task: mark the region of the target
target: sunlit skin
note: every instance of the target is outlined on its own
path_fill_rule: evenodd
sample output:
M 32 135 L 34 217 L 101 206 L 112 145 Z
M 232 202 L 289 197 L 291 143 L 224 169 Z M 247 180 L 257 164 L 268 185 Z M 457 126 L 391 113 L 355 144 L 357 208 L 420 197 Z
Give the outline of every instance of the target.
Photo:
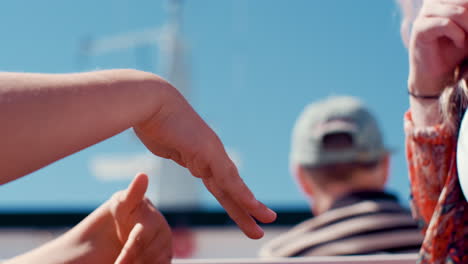
M 390 155 L 386 154 L 374 169 L 355 171 L 349 182 L 334 182 L 330 181 L 326 186 L 320 184 L 315 180 L 313 175 L 303 167 L 299 165 L 293 165 L 293 174 L 300 188 L 308 200 L 312 211 L 315 215 L 319 215 L 329 210 L 337 199 L 341 198 L 345 195 L 357 191 L 369 190 L 376 191 L 374 190 L 384 191 L 387 180 L 389 175 Z
M 256 239 L 263 237 L 263 231 L 254 219 L 264 223 L 275 221 L 276 214 L 258 201 L 240 177 L 235 166 L 228 156 L 221 141 L 213 131 L 200 117 L 177 90 L 164 80 L 153 74 L 132 70 L 109 70 L 86 73 L 72 74 L 56 74 L 0 73 L 0 122 L 2 126 L 0 133 L 0 159 L 2 163 L 0 170 L 0 182 L 3 184 L 28 174 L 53 162 L 117 134 L 129 128 L 133 128 L 140 139 L 150 151 L 156 155 L 171 159 L 190 170 L 193 175 L 201 179 L 207 188 L 216 198 L 248 237 Z M 139 235 L 143 226 L 136 226 L 135 236 Z M 87 220 L 88 226 L 95 226 L 88 222 L 101 217 L 92 217 Z M 153 225 L 164 224 L 161 218 Z M 92 242 L 80 241 L 89 247 Z M 59 252 L 67 252 L 66 246 Z M 78 228 L 82 233 L 87 228 Z M 60 238 L 57 243 L 67 240 Z M 30 258 L 27 263 L 35 262 Z M 161 263 L 159 262 L 141 262 L 145 263 Z
M 66 233 L 55 240 L 37 249 L 6 262 L 7 264 L 26 263 L 47 263 L 114 263 L 118 264 L 143 263 L 170 263 L 172 255 L 171 231 L 163 216 L 144 195 L 148 185 L 148 177 L 144 174 L 138 174 L 126 190 L 115 193 L 112 197 L 76 226 Z
M 468 0 L 425 0 L 421 10 L 413 23 L 411 35 L 409 43 L 409 61 L 410 71 L 408 81 L 408 89 L 414 93 L 422 95 L 436 95 L 441 94 L 442 90 L 452 81 L 454 70 L 468 54 L 468 40 L 467 36 L 468 28 Z M 416 126 L 429 126 L 439 124 L 441 121 L 440 110 L 438 100 L 427 100 L 410 97 L 410 104 L 413 121 Z

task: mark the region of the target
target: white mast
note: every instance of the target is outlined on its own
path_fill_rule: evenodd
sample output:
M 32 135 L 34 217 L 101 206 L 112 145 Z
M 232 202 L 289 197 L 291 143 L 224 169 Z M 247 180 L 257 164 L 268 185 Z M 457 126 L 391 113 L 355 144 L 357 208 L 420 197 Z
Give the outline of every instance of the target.
M 162 72 L 164 77 L 168 79 L 188 99 L 190 90 L 189 81 L 189 66 L 186 58 L 188 53 L 187 48 L 183 41 L 181 29 L 182 17 L 182 1 L 178 0 L 169 0 L 167 7 L 169 16 L 168 23 L 161 27 L 147 29 L 140 31 L 132 32 L 91 40 L 84 43 L 82 51 L 85 56 L 93 56 L 150 45 L 158 48 L 160 59 L 158 65 Z M 173 161 L 160 158 L 155 161 L 153 169 L 150 173 L 150 184 L 148 194 L 149 197 L 155 205 L 161 208 L 192 208 L 199 205 L 199 183 L 197 178 L 193 177 L 188 170 L 178 165 Z

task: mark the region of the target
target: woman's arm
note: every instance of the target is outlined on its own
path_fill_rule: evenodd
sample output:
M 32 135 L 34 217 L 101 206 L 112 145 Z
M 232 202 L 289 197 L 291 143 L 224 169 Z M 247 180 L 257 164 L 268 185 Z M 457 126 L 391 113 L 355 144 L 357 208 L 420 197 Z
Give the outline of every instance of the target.
M 413 94 L 421 96 L 436 96 L 440 95 L 446 86 L 454 83 L 454 73 L 456 68 L 468 55 L 467 43 L 468 21 L 468 1 L 464 0 L 425 0 L 421 9 L 413 24 L 409 45 L 409 68 L 408 89 Z M 439 104 L 437 98 L 433 99 L 425 99 L 420 97 L 410 96 L 410 107 L 414 124 L 418 127 L 432 126 L 442 123 Z
M 0 159 L 2 163 L 0 170 L 0 183 L 6 183 L 114 135 L 132 126 L 141 140 L 151 152 L 159 156 L 171 159 L 190 170 L 193 175 L 202 179 L 205 185 L 227 211 L 231 217 L 250 238 L 259 238 L 263 236 L 263 232 L 254 219 L 264 222 L 274 221 L 276 214 L 257 200 L 239 176 L 237 169 L 228 156 L 221 141 L 175 88 L 155 75 L 133 70 L 112 70 L 97 72 L 59 75 L 14 73 L 0 73 Z
M 153 113 L 158 111 L 169 97 L 165 96 L 170 88 L 169 84 L 155 75 L 133 70 L 110 70 L 96 72 L 73 74 L 56 74 L 0 73 L 0 158 L 2 165 L 0 172 L 0 183 L 5 183 L 32 172 L 62 158 L 117 134 L 150 118 Z
M 438 203 L 441 190 L 453 165 L 454 145 L 454 133 L 449 127 L 450 121 L 444 120 L 441 111 L 440 96 L 448 85 L 454 85 L 456 68 L 468 57 L 468 0 L 426 0 L 413 24 L 409 46 L 409 68 L 408 89 L 410 93 L 410 110 L 405 116 L 406 150 L 413 201 L 413 210 L 419 218 L 423 220 L 426 228 Z M 434 98 L 424 98 L 426 96 Z

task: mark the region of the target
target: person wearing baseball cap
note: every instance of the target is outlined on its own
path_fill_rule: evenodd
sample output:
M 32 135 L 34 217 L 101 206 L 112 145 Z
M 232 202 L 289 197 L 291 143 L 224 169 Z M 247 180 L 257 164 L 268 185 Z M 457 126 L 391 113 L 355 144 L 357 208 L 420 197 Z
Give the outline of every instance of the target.
M 283 257 L 329 255 L 347 255 L 418 252 L 423 238 L 417 224 L 408 210 L 399 204 L 397 198 L 384 190 L 389 173 L 390 153 L 389 148 L 384 144 L 383 136 L 373 115 L 359 99 L 349 96 L 336 96 L 312 103 L 306 107 L 297 120 L 293 130 L 290 158 L 291 167 L 298 184 L 308 199 L 315 217 L 298 225 L 288 232 L 269 242 L 261 248 L 260 257 Z

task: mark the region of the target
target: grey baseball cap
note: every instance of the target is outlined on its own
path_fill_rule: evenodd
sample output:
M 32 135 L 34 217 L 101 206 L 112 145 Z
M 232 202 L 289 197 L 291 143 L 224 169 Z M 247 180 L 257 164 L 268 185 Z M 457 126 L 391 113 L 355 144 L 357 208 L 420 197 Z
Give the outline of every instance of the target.
M 292 163 L 308 166 L 316 167 L 320 166 L 340 163 L 359 162 L 368 162 L 375 161 L 381 158 L 389 152 L 383 143 L 383 137 L 375 118 L 360 100 L 354 97 L 348 96 L 336 96 L 327 98 L 327 99 L 309 104 L 304 110 L 296 122 L 292 136 L 292 144 L 290 156 Z M 324 140 L 327 136 L 334 134 L 345 134 L 350 138 L 351 143 L 344 148 L 329 148 L 324 144 Z

